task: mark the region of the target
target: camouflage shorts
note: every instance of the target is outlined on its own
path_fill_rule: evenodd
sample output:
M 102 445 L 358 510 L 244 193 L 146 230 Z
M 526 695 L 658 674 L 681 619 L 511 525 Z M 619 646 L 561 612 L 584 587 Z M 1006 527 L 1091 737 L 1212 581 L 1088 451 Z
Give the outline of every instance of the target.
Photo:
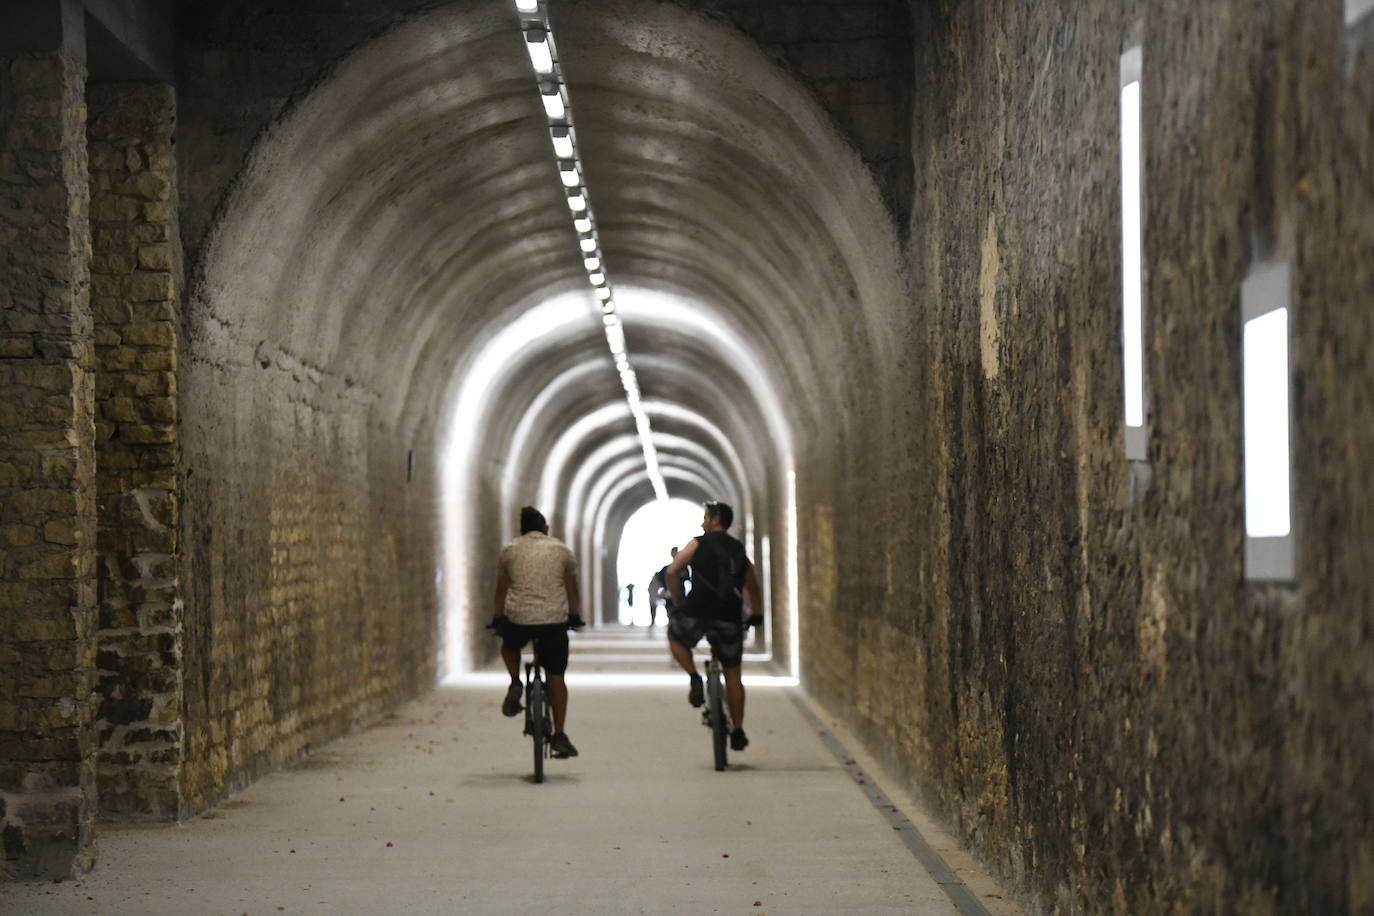
M 724 668 L 738 668 L 742 661 L 744 627 L 742 622 L 708 618 L 694 618 L 678 612 L 670 616 L 668 638 L 691 650 L 704 635 Z

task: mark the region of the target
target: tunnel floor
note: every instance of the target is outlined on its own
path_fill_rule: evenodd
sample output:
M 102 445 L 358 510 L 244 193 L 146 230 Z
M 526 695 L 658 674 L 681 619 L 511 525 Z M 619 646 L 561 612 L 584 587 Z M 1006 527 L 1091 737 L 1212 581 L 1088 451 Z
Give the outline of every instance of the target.
M 532 784 L 530 746 L 516 720 L 499 715 L 501 688 L 489 676 L 435 690 L 366 728 L 261 781 L 180 827 L 102 827 L 98 868 L 78 882 L 0 885 L 0 911 L 32 914 L 517 913 L 582 914 L 655 913 L 900 913 L 1019 912 L 972 860 L 861 754 L 856 741 L 794 687 L 753 687 L 746 722 L 752 743 L 723 774 L 713 770 L 708 732 L 685 700 L 685 682 L 636 686 L 578 683 L 572 673 L 589 669 L 668 675 L 661 639 L 631 629 L 579 640 L 572 661 L 568 732 L 582 753 L 575 760 L 549 761 L 547 782 Z M 925 868 L 910 843 L 926 843 L 952 871 Z M 977 904 L 955 906 L 960 893 Z

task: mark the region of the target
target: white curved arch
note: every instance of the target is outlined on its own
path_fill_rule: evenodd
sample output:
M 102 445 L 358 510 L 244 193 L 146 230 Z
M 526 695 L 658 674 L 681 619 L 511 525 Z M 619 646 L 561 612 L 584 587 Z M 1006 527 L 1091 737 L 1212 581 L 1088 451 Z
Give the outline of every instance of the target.
M 530 439 L 549 406 L 566 388 L 585 382 L 585 377 L 608 371 L 604 361 L 599 358 L 572 367 L 561 372 L 542 389 L 521 417 L 512 436 L 508 453 L 515 456 L 523 454 Z M 501 490 L 503 506 L 512 506 L 517 498 L 513 493 L 519 466 L 517 461 L 508 461 L 504 471 Z M 545 501 L 548 488 L 542 481 L 536 505 L 547 511 L 553 504 Z M 628 407 L 618 399 L 615 403 L 624 408 L 623 415 L 629 417 Z

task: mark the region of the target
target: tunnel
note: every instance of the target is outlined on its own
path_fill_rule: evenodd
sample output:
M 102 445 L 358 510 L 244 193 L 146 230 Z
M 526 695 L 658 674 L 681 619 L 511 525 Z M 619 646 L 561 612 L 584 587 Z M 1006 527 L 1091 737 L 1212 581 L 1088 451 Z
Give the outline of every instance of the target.
M 1030 912 L 1360 912 L 1374 904 L 1374 811 L 1366 717 L 1374 693 L 1373 426 L 1374 17 L 1366 0 L 1035 2 L 1028 0 L 357 0 L 353 2 L 22 0 L 0 47 L 0 879 L 99 875 L 101 830 L 191 822 L 432 695 L 503 679 L 489 622 L 499 554 L 531 504 L 573 553 L 589 643 L 621 636 L 621 541 L 629 519 L 656 500 L 726 501 L 762 585 L 764 625 L 750 644 L 745 671 L 837 724 Z M 547 42 L 551 66 L 532 65 L 531 43 Z

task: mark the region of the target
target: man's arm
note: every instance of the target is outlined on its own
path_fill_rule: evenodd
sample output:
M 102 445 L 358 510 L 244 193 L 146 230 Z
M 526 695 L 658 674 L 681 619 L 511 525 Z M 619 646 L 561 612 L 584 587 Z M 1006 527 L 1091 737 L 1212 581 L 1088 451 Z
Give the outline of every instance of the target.
M 666 582 L 674 607 L 681 608 L 684 603 L 684 597 L 681 579 L 681 574 L 689 565 L 699 543 L 697 539 L 693 539 L 675 555 L 665 574 Z
M 580 617 L 580 596 L 576 574 L 572 571 L 565 571 L 563 579 L 570 618 Z
M 656 573 L 647 586 L 647 593 L 649 597 L 650 604 L 661 598 L 664 587 L 662 583 L 660 574 Z
M 748 562 L 745 583 L 745 589 L 746 597 L 750 610 L 748 621 L 750 625 L 761 626 L 763 621 L 763 605 L 761 588 L 753 564 Z
M 498 574 L 495 593 L 493 622 L 503 617 L 505 613 L 504 608 L 505 599 L 511 583 L 509 576 L 503 572 Z

